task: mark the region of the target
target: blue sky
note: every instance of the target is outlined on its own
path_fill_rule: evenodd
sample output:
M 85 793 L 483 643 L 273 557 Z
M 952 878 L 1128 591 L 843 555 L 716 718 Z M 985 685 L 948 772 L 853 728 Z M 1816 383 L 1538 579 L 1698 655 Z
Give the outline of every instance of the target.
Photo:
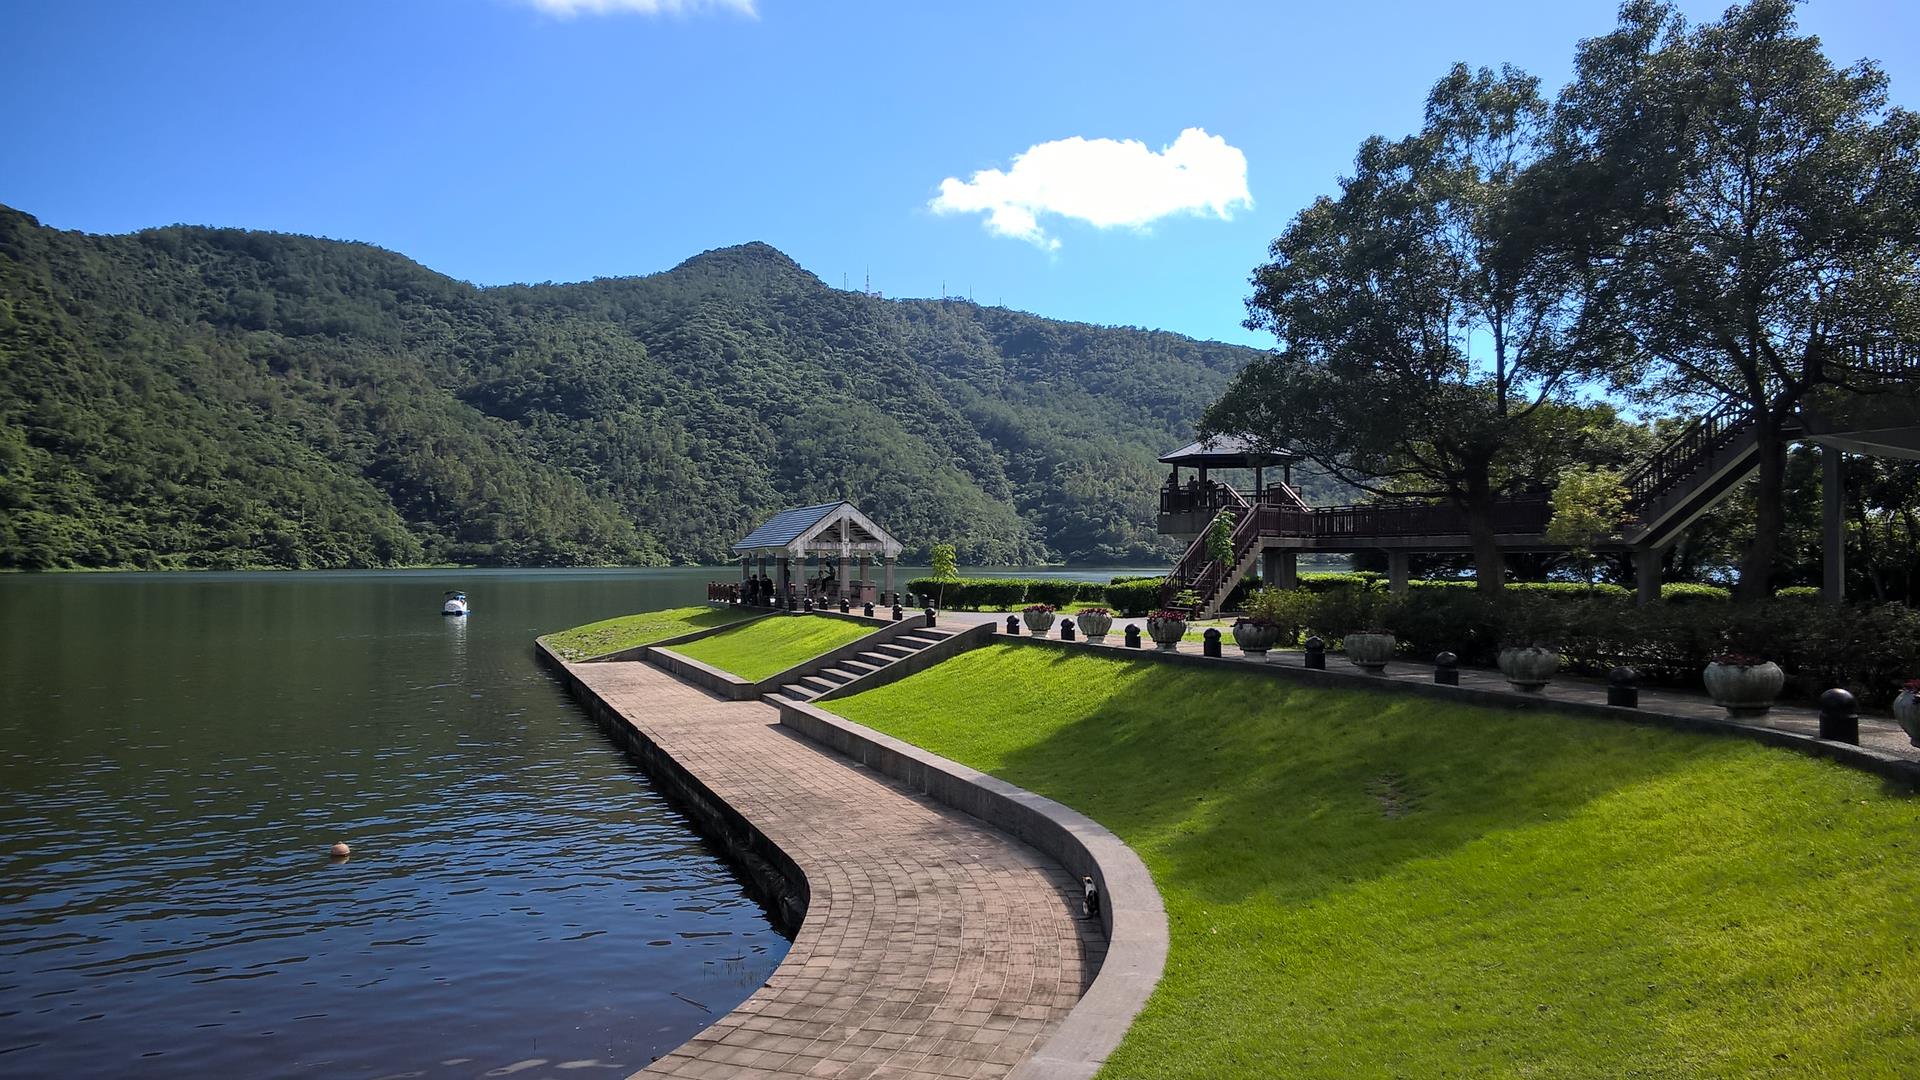
M 0 38 L 8 42 L 0 89 L 11 123 L 0 143 L 0 200 L 57 227 L 114 232 L 177 222 L 275 229 L 371 242 L 481 284 L 654 273 L 707 248 L 764 239 L 834 286 L 872 284 L 889 296 L 967 295 L 1054 317 L 1170 329 L 1200 337 L 1270 345 L 1241 326 L 1248 276 L 1272 239 L 1313 196 L 1331 190 L 1368 133 L 1401 134 L 1416 126 L 1426 90 L 1453 61 L 1519 64 L 1555 88 L 1567 78 L 1575 41 L 1613 26 L 1611 0 L 1462 3 L 856 3 L 753 0 L 669 10 L 556 13 L 545 5 L 647 6 L 649 0 L 401 0 L 388 3 L 74 3 L 0 6 Z M 1920 105 L 1920 4 L 1816 0 L 1801 17 L 1839 62 L 1871 55 L 1891 74 L 1896 103 Z M 1691 18 L 1713 17 L 1722 3 L 1687 3 Z M 1022 214 L 1036 204 L 1082 215 Z

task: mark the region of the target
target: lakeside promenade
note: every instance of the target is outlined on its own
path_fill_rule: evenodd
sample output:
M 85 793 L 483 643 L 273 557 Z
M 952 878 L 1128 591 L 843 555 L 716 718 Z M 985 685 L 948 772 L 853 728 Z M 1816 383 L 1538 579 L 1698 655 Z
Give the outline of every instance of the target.
M 762 701 L 723 701 L 641 661 L 565 664 L 565 670 L 792 860 L 806 877 L 806 915 L 785 961 L 748 1001 L 645 1070 L 643 1075 L 695 1079 L 803 1077 L 943 1079 L 1005 1077 L 1059 1026 L 1097 974 L 1106 944 L 1098 921 L 1081 917 L 1079 884 L 1059 865 L 1023 843 L 911 791 L 780 726 L 777 710 Z

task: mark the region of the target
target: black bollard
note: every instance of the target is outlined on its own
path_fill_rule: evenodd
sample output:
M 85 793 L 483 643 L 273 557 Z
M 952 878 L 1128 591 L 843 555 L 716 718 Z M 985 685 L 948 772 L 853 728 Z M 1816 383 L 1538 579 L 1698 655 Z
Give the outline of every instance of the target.
M 1074 623 L 1071 618 L 1064 618 L 1061 622 L 1061 639 L 1064 641 L 1073 641 L 1076 637 L 1076 631 Z
M 925 626 L 931 628 L 936 626 L 936 610 L 929 606 L 924 609 Z
M 1620 666 L 1613 669 L 1608 676 L 1607 705 L 1615 707 L 1637 708 L 1639 704 L 1638 672 L 1631 667 Z
M 870 618 L 874 616 L 875 608 L 873 603 L 869 602 L 864 604 L 864 615 Z
M 1326 666 L 1325 643 L 1318 635 L 1308 637 L 1303 644 L 1304 652 L 1304 666 L 1309 669 L 1324 670 Z
M 1015 636 L 1019 634 L 1020 619 L 1017 616 L 1009 615 L 1006 621 L 1006 630 L 1007 634 Z
M 1450 651 L 1443 651 L 1435 657 L 1434 683 L 1440 685 L 1458 686 L 1460 678 L 1458 658 L 1456 654 Z
M 899 604 L 894 604 L 892 611 L 892 620 L 896 622 L 902 621 L 904 617 L 903 609 Z
M 1210 627 L 1203 633 L 1203 656 L 1217 658 L 1221 656 L 1221 635 L 1218 628 Z
M 803 599 L 802 610 L 807 613 L 813 612 L 814 608 L 814 602 L 811 595 Z
M 839 605 L 839 611 L 842 613 L 850 613 L 850 602 L 845 598 L 841 598 Z
M 1859 727 L 1854 695 L 1844 689 L 1836 688 L 1824 692 L 1819 699 L 1819 737 L 1824 740 L 1855 744 L 1859 744 Z
M 1124 631 L 1124 647 L 1136 649 L 1141 648 L 1141 631 L 1137 624 L 1128 624 Z

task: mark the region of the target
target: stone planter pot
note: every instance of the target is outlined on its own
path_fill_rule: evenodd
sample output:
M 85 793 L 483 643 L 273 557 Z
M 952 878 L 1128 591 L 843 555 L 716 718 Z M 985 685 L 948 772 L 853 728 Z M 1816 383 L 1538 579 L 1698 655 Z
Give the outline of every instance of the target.
M 1150 617 L 1147 622 L 1148 635 L 1156 644 L 1160 651 L 1173 652 L 1184 636 L 1187 626 L 1186 620 L 1156 619 Z
M 1892 707 L 1896 721 L 1909 737 L 1911 743 L 1916 746 L 1920 746 L 1920 696 L 1913 691 L 1903 690 L 1894 700 Z
M 1077 624 L 1089 643 L 1102 643 L 1112 624 L 1112 615 L 1084 612 L 1076 616 Z
M 1723 708 L 1734 718 L 1766 716 L 1785 681 L 1784 671 L 1771 661 L 1753 665 L 1710 663 L 1703 673 L 1703 682 L 1714 704 Z
M 1022 619 L 1029 631 L 1038 636 L 1045 636 L 1056 620 L 1056 612 L 1044 612 L 1022 611 Z
M 1541 693 L 1557 670 L 1560 660 L 1557 650 L 1538 646 L 1503 648 L 1497 656 L 1497 666 L 1511 686 L 1524 693 Z
M 1350 633 L 1344 639 L 1345 651 L 1349 661 L 1369 674 L 1381 675 L 1395 652 L 1396 640 L 1392 634 L 1378 633 Z
M 1236 622 L 1232 628 L 1234 640 L 1247 657 L 1264 658 L 1278 641 L 1281 635 L 1281 627 L 1273 624 L 1261 624 L 1243 620 Z

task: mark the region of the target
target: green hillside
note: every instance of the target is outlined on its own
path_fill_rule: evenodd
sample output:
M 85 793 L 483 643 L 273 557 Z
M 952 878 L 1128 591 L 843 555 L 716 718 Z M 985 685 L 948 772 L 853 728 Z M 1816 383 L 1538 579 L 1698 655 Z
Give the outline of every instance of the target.
M 1253 352 L 1157 332 L 1060 322 L 959 301 L 887 301 L 829 288 L 768 245 L 708 251 L 663 274 L 574 284 L 475 288 L 376 247 L 289 235 L 177 226 L 117 237 L 61 232 L 0 206 L 0 567 L 358 567 L 427 562 L 526 565 L 713 561 L 751 521 L 780 506 L 850 496 L 918 549 L 952 539 L 970 564 L 1160 558 L 1168 549 L 1152 530 L 1158 453 L 1191 437 L 1193 421 Z

